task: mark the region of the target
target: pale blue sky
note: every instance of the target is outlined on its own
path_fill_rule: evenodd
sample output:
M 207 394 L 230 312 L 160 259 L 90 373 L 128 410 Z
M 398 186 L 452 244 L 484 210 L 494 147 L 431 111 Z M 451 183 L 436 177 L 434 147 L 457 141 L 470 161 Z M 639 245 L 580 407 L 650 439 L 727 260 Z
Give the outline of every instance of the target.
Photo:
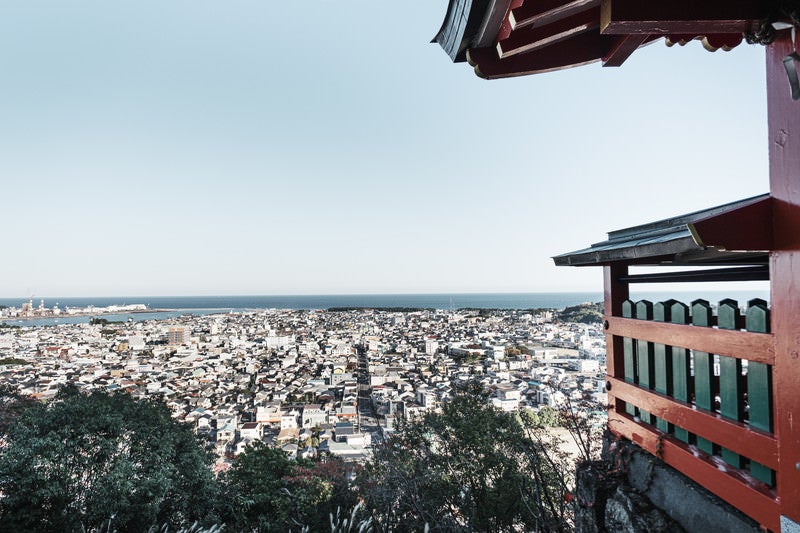
M 438 45 L 428 44 L 445 15 L 445 0 L 268 2 L 252 0 L 175 0 L 99 1 L 28 0 L 0 2 L 0 169 L 4 226 L 0 264 L 0 296 L 188 295 L 601 290 L 600 269 L 554 268 L 549 257 L 605 239 L 605 232 L 766 192 L 768 184 L 763 48 L 743 45 L 730 52 L 707 53 L 698 42 L 668 49 L 661 41 L 639 51 L 619 70 L 592 66 L 536 76 L 494 81 L 479 80 L 466 64 L 452 64 Z

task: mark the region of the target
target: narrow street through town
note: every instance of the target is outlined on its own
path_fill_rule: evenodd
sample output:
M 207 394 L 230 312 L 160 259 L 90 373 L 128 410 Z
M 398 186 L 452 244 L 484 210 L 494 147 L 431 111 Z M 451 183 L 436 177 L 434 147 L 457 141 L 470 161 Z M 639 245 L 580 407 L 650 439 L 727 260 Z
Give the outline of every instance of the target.
M 371 394 L 370 377 L 367 350 L 363 345 L 356 345 L 358 356 L 357 376 L 358 388 L 358 421 L 361 432 L 370 432 L 372 439 L 372 444 L 383 443 L 383 438 L 382 431 L 379 425 L 378 420 L 371 401 Z

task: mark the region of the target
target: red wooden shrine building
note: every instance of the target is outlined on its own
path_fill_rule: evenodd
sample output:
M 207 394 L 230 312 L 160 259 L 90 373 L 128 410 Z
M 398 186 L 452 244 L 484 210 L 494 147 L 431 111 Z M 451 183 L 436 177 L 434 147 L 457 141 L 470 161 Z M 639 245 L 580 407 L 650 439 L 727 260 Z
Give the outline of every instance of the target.
M 745 42 L 766 47 L 770 194 L 609 234 L 608 241 L 554 258 L 557 265 L 600 265 L 604 270 L 609 411 L 609 430 L 655 455 L 770 530 L 797 531 L 800 525 L 800 84 L 798 74 L 800 41 L 794 29 L 800 25 L 800 0 L 782 0 L 450 0 L 445 21 L 435 39 L 455 62 L 468 61 L 480 77 L 497 78 L 540 73 L 600 61 L 605 66 L 620 66 L 639 47 L 662 37 L 672 44 L 700 38 L 708 49 L 729 49 Z M 743 314 L 738 303 L 725 299 L 714 308 L 707 302 L 630 302 L 629 284 L 684 281 L 737 281 L 758 279 L 770 281 L 770 302 L 751 301 Z M 670 267 L 657 274 L 633 275 L 629 266 L 656 265 Z

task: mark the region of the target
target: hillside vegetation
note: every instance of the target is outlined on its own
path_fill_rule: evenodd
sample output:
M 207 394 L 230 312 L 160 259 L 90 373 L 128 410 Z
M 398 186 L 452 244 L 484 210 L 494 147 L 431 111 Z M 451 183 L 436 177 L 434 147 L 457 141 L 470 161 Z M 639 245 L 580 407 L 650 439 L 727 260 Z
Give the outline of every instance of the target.
M 601 322 L 603 317 L 603 302 L 596 303 L 586 303 L 568 307 L 558 312 L 556 318 L 560 321 L 564 322 L 583 323 L 587 324 Z
M 364 466 L 345 462 L 326 455 L 316 460 L 292 459 L 280 450 L 258 442 L 234 459 L 231 469 L 215 477 L 211 468 L 213 457 L 185 424 L 175 421 L 163 401 L 134 399 L 125 393 L 94 392 L 86 394 L 68 385 L 49 403 L 32 402 L 6 389 L 0 389 L 0 405 L 7 424 L 0 426 L 0 438 L 6 443 L 0 450 L 0 520 L 9 531 L 80 532 L 181 530 L 280 531 L 564 531 L 570 528 L 571 516 L 569 483 L 571 463 L 557 453 L 540 420 L 500 411 L 491 406 L 478 388 L 462 390 L 438 412 L 430 412 L 390 438 Z

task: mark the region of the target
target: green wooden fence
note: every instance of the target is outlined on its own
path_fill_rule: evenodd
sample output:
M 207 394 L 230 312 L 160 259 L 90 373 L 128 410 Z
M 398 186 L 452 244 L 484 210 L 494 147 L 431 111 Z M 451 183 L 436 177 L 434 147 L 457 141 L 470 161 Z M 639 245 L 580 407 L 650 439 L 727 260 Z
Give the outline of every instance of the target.
M 747 360 L 745 353 L 740 357 L 725 356 L 635 339 L 623 338 L 624 377 L 625 381 L 731 420 L 747 424 L 752 428 L 769 433 L 773 432 L 772 370 L 771 365 Z M 732 330 L 742 329 L 752 332 L 769 333 L 769 311 L 765 300 L 755 299 L 748 302 L 746 313 L 742 316 L 737 302 L 730 299 L 720 300 L 715 316 L 711 305 L 706 300 L 695 300 L 690 306 L 672 299 L 654 304 L 645 300 L 634 302 L 626 299 L 622 306 L 622 317 L 636 319 Z M 693 434 L 678 426 L 656 417 L 639 407 L 627 402 L 624 410 L 640 423 L 651 425 L 663 432 L 710 455 L 719 457 L 732 467 L 748 473 L 754 478 L 772 487 L 775 483 L 775 471 L 731 451 L 708 439 Z

